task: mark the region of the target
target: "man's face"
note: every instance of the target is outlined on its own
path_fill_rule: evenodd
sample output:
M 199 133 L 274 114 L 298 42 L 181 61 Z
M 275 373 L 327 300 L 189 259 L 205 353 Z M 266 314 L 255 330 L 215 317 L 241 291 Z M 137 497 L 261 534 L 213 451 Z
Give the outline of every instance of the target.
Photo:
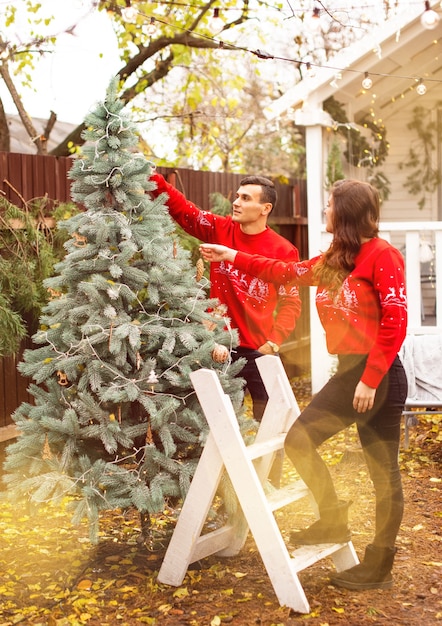
M 240 186 L 236 194 L 236 198 L 232 204 L 232 220 L 242 225 L 252 224 L 256 222 L 265 222 L 272 207 L 271 203 L 262 202 L 261 197 L 262 189 L 260 185 L 254 185 L 250 184 L 248 185 Z

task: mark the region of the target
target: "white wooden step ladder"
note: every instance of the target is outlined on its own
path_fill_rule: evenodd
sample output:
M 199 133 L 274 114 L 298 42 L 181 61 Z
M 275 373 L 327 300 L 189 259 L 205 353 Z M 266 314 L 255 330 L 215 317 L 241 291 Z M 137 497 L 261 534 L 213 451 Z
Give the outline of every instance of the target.
M 280 604 L 300 613 L 309 613 L 309 604 L 298 577 L 298 573 L 324 557 L 331 556 L 338 572 L 359 563 L 352 542 L 301 547 L 289 553 L 274 516 L 274 511 L 303 497 L 311 496 L 304 483 L 299 481 L 266 495 L 264 487 L 277 451 L 283 449 L 286 433 L 299 414 L 299 408 L 279 357 L 268 355 L 258 358 L 257 363 L 269 397 L 265 412 L 254 442 L 246 447 L 240 432 L 236 416 L 230 398 L 224 393 L 216 373 L 205 368 L 191 373 L 191 379 L 210 428 L 209 434 L 158 575 L 159 582 L 175 586 L 181 585 L 190 564 L 212 555 L 223 557 L 235 556 L 244 545 L 250 529 Z M 223 527 L 205 534 L 201 534 L 225 469 L 228 474 L 241 508 Z

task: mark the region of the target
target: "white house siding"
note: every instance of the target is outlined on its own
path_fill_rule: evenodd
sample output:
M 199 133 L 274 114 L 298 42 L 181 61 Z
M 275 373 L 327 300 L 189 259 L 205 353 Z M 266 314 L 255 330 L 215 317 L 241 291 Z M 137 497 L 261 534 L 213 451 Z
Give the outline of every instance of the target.
M 431 102 L 425 100 L 425 95 L 418 102 L 414 99 L 409 106 L 403 107 L 393 104 L 389 107 L 392 111 L 383 120 L 386 128 L 388 140 L 390 144 L 389 153 L 386 161 L 378 168 L 385 173 L 391 184 L 391 193 L 389 199 L 384 202 L 382 207 L 383 219 L 394 221 L 425 221 L 438 220 L 437 191 L 431 195 L 427 194 L 424 209 L 419 209 L 418 204 L 421 196 L 411 195 L 408 190 L 404 187 L 404 183 L 408 176 L 413 170 L 406 167 L 400 169 L 399 164 L 408 161 L 410 147 L 419 148 L 417 135 L 415 131 L 407 128 L 413 116 L 413 109 L 417 106 L 422 106 L 431 111 L 431 119 L 436 120 L 437 106 L 435 101 Z M 433 168 L 439 167 L 437 145 L 433 155 Z

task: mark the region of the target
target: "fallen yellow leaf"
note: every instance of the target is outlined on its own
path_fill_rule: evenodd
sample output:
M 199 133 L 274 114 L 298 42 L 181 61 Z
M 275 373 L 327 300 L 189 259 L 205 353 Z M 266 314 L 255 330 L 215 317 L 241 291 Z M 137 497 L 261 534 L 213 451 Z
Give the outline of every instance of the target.
M 180 598 L 187 597 L 189 594 L 187 587 L 183 587 L 176 589 L 173 594 L 174 597 Z
M 414 531 L 418 531 L 423 529 L 425 527 L 421 524 L 419 524 L 415 525 L 412 529 Z

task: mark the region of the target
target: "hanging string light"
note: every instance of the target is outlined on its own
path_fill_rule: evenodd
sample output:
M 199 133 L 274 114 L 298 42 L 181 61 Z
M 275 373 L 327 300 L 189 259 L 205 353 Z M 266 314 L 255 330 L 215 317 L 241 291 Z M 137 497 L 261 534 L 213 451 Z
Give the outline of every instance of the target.
M 371 78 L 369 77 L 369 73 L 365 71 L 364 78 L 362 81 L 362 87 L 366 90 L 370 90 L 373 84 L 373 82 Z
M 418 95 L 425 95 L 427 89 L 424 83 L 422 78 L 420 78 L 418 82 L 418 84 L 416 88 L 416 91 Z
M 138 12 L 136 8 L 132 6 L 130 0 L 126 0 L 126 6 L 122 9 L 121 13 L 124 19 L 129 22 L 134 21 L 136 19 Z
M 312 33 L 316 33 L 320 31 L 321 29 L 320 13 L 320 9 L 318 7 L 314 7 L 313 12 L 313 14 L 308 18 L 307 25 L 309 29 Z
M 315 69 L 312 65 L 311 62 L 307 61 L 306 63 L 305 61 L 305 68 L 306 70 L 305 77 L 310 79 L 315 78 L 316 74 L 316 70 Z
M 323 70 L 334 70 L 334 76 L 330 83 L 334 88 L 338 88 L 338 80 L 341 79 L 344 72 L 351 72 L 363 74 L 362 86 L 364 90 L 369 90 L 372 86 L 373 82 L 368 73 L 346 68 L 338 67 L 322 63 L 318 64 L 306 59 L 303 60 L 274 55 L 261 49 L 255 50 L 237 46 L 233 44 L 229 43 L 229 48 L 239 50 L 250 53 L 264 60 L 271 59 L 283 61 L 296 64 L 297 68 L 304 68 L 305 72 L 302 73 L 305 78 L 315 77 L 316 73 L 316 68 Z M 417 86 L 415 84 L 419 80 L 415 77 L 375 72 L 371 72 L 372 76 L 406 79 L 413 81 L 413 85 L 406 91 L 412 90 L 422 95 L 427 89 L 421 80 Z M 157 16 L 155 18 L 144 15 L 146 19 L 151 22 L 144 27 L 145 32 L 152 31 L 163 23 L 173 27 L 170 23 Z M 210 24 L 215 24 L 217 30 L 222 30 L 224 23 L 220 16 L 220 8 L 214 8 L 213 16 L 210 20 Z M 320 9 L 316 6 L 310 19 L 320 22 Z M 382 50 L 378 43 L 372 47 L 372 51 L 380 58 L 382 58 Z M 225 47 L 225 42 L 204 35 L 205 38 L 212 39 L 221 48 Z M 129 16 L 133 15 L 133 10 L 131 6 L 131 0 L 125 0 L 127 6 L 122 11 L 128 11 L 131 7 L 132 13 L 129 11 Z M 431 78 L 425 79 L 432 83 L 442 84 L 441 79 Z M 393 103 L 397 98 L 404 98 L 404 92 L 390 99 Z M 140 11 L 135 10 L 135 15 L 143 15 Z M 432 43 L 439 43 L 441 40 L 437 40 Z M 439 17 L 436 12 L 437 19 L 439 22 Z M 426 9 L 425 13 L 429 13 Z M 180 30 L 184 30 L 180 26 Z
M 154 17 L 151 17 L 148 25 L 144 29 L 147 35 L 150 36 L 154 36 L 157 32 L 157 27 L 156 22 Z
M 216 33 L 221 31 L 224 25 L 224 23 L 221 17 L 220 16 L 220 9 L 216 7 L 215 6 L 212 17 L 211 16 L 209 24 L 210 30 L 214 33 Z
M 421 17 L 421 23 L 424 28 L 428 30 L 432 30 L 436 28 L 439 23 L 440 19 L 439 15 L 435 11 L 431 9 L 429 0 L 425 0 L 425 8 L 424 12 Z

